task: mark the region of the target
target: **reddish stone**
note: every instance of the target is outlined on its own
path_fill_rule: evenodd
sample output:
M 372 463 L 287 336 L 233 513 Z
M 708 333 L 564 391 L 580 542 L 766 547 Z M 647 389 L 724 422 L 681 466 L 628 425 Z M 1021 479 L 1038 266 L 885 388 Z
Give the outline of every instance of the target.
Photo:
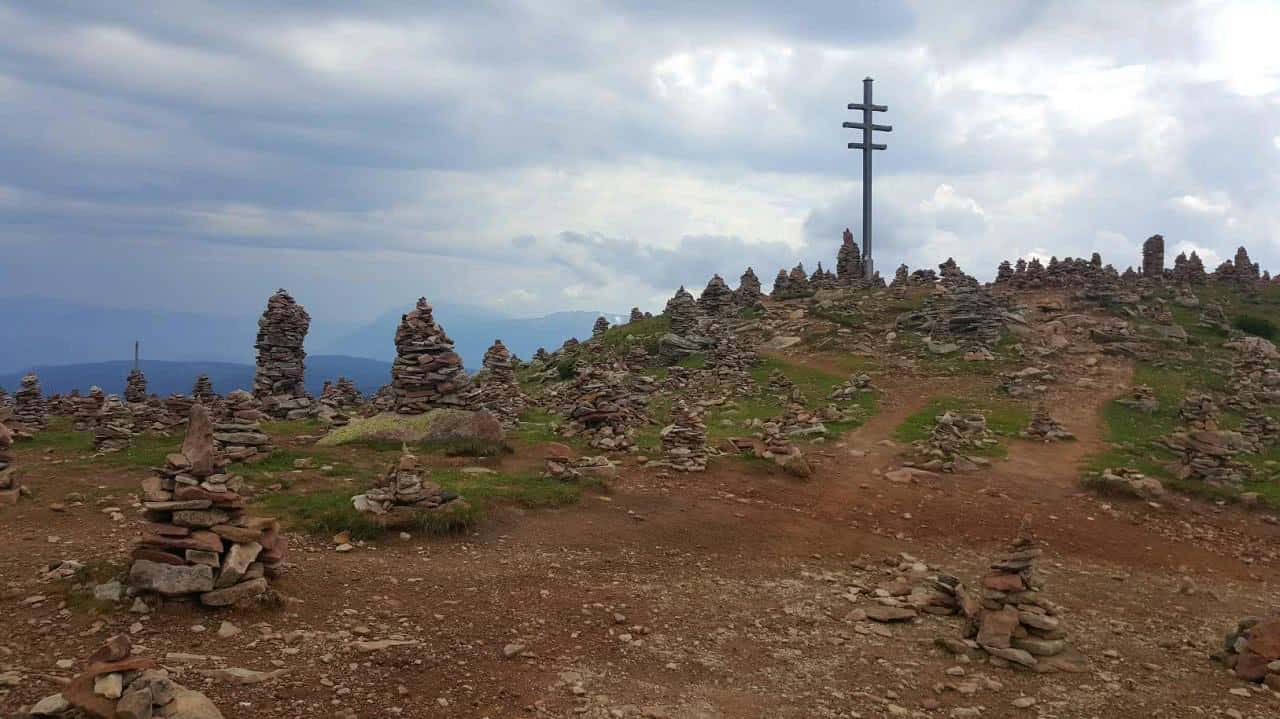
M 1238 655 L 1234 670 L 1237 677 L 1252 682 L 1260 682 L 1266 677 L 1269 659 L 1248 650 Z
M 188 485 L 180 485 L 174 491 L 174 501 L 210 500 L 217 508 L 240 508 L 244 506 L 244 499 L 234 492 L 211 492 L 200 487 Z
M 1017 610 L 1011 607 L 1007 607 L 999 611 L 988 611 L 983 613 L 980 620 L 980 626 L 976 640 L 980 645 L 998 648 L 1010 648 L 1012 635 L 1019 623 L 1019 616 Z
M 113 662 L 122 660 L 128 657 L 131 651 L 131 642 L 127 635 L 114 635 L 90 655 L 87 660 L 89 664 L 105 662 Z
M 143 547 L 136 547 L 132 553 L 132 559 L 152 561 L 157 563 L 168 564 L 178 566 L 187 564 L 184 558 L 162 550 Z
M 982 579 L 982 583 L 983 587 L 996 591 L 1005 592 L 1018 592 L 1024 590 L 1025 586 L 1022 577 L 1016 574 L 993 574 L 987 576 Z
M 238 543 L 260 542 L 262 535 L 262 530 L 224 524 L 222 525 L 216 525 L 210 528 L 212 532 L 227 540 Z
M 151 533 L 164 536 L 181 537 L 189 536 L 191 530 L 186 527 L 182 527 L 167 523 L 149 522 L 144 524 L 144 530 Z
M 1248 650 L 1265 658 L 1269 661 L 1280 659 L 1280 618 L 1271 618 L 1263 621 L 1247 630 L 1245 634 L 1248 641 Z
M 276 564 L 286 560 L 288 556 L 288 542 L 286 537 L 275 530 L 271 529 L 263 532 L 260 542 L 263 547 L 258 559 L 266 564 Z
M 209 551 L 220 553 L 224 550 L 222 540 L 218 535 L 206 530 L 194 531 L 189 537 L 168 537 L 144 532 L 140 540 L 141 545 L 171 549 L 193 549 Z

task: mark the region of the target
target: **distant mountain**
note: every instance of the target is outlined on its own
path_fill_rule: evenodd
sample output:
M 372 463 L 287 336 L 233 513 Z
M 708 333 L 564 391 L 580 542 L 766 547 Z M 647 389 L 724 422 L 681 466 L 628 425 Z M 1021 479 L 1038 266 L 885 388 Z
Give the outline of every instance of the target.
M 501 339 L 514 354 L 526 360 L 541 346 L 553 351 L 571 336 L 583 340 L 589 338 L 599 312 L 559 312 L 536 318 L 513 319 L 460 311 L 453 307 L 443 305 L 435 307 L 434 316 L 453 341 L 468 370 L 474 371 L 480 368 L 484 353 L 495 339 Z M 382 315 L 372 323 L 331 342 L 317 345 L 318 351 L 335 354 L 370 357 L 392 361 L 395 356 L 394 338 L 402 313 L 393 311 Z M 626 316 L 605 312 L 611 323 L 625 322 Z
M 139 364 L 147 378 L 149 392 L 164 396 L 176 393 L 189 394 L 195 378 L 202 373 L 208 374 L 215 390 L 224 395 L 235 389 L 251 390 L 254 373 L 254 365 L 237 363 L 202 361 L 191 362 L 144 360 Z M 66 393 L 75 388 L 84 393 L 95 384 L 110 394 L 122 394 L 128 373 L 132 367 L 132 361 L 115 361 L 34 367 L 45 394 Z M 333 380 L 340 376 L 351 378 L 362 392 L 370 394 L 390 380 L 390 362 L 366 358 L 329 355 L 307 356 L 306 365 L 306 383 L 308 391 L 318 396 L 325 380 Z M 0 374 L 0 385 L 11 393 L 17 389 L 23 372 Z

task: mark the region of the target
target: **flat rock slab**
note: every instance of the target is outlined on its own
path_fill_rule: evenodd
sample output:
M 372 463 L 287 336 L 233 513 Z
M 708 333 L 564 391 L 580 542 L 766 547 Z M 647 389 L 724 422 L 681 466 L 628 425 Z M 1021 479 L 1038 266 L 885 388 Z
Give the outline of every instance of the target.
M 881 605 L 874 605 L 865 609 L 867 618 L 878 622 L 887 623 L 908 621 L 917 617 L 917 612 L 913 609 L 902 607 L 893 607 Z
M 207 606 L 229 606 L 239 601 L 259 596 L 267 592 L 269 587 L 267 580 L 263 578 L 258 578 L 213 591 L 208 591 L 200 595 L 200 602 Z
M 179 596 L 212 591 L 214 585 L 213 569 L 206 565 L 180 565 L 166 564 L 140 559 L 134 562 L 130 569 L 129 585 L 138 590 L 156 592 L 166 596 Z

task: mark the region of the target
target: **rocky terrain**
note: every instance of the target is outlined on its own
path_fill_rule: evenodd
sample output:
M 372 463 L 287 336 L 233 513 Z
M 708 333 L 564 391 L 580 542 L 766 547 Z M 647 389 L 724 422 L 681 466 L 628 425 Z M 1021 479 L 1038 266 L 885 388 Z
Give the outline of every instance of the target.
M 0 716 L 331 717 L 1270 717 L 1280 712 L 1280 355 L 1270 338 L 1280 330 L 1280 290 L 1243 250 L 1212 272 L 1195 255 L 1166 262 L 1164 237 L 1153 236 L 1123 272 L 1094 257 L 1004 262 L 985 285 L 952 260 L 880 279 L 847 232 L 823 267 L 782 269 L 767 295 L 754 274 L 724 266 L 697 297 L 682 287 L 657 315 L 635 308 L 624 325 L 600 321 L 589 339 L 523 359 L 495 340 L 480 367 L 466 369 L 426 298 L 405 314 L 393 338 L 398 360 L 383 389 L 337 379 L 315 400 L 305 393 L 303 344 L 311 319 L 283 290 L 269 300 L 255 344 L 260 354 L 258 391 L 220 396 L 209 378 L 193 378 L 191 395 L 147 396 L 145 377 L 128 377 L 126 396 L 45 397 L 34 375 L 0 399 Z

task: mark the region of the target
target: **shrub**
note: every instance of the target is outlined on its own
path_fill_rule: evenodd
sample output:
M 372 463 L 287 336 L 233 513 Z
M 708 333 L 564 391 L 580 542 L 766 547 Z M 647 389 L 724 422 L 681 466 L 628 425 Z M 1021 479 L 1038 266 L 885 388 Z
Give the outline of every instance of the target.
M 1268 339 L 1273 339 L 1277 333 L 1277 327 L 1272 321 L 1266 318 L 1253 315 L 1246 314 L 1237 316 L 1233 323 L 1234 327 L 1248 334 Z

